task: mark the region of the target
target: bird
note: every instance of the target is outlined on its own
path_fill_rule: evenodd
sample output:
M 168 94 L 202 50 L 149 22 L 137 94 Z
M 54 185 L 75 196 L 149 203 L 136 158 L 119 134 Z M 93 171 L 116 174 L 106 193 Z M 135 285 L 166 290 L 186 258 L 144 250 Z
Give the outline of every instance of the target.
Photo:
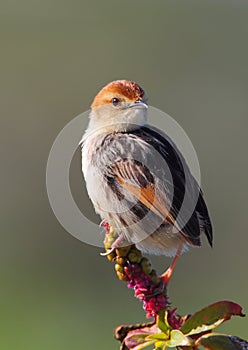
M 201 246 L 201 233 L 205 234 L 208 242 L 212 247 L 213 237 L 212 226 L 207 207 L 201 189 L 191 172 L 183 156 L 169 136 L 161 130 L 156 128 L 148 123 L 148 110 L 147 95 L 141 86 L 134 81 L 124 80 L 115 80 L 103 87 L 93 100 L 89 117 L 89 123 L 81 141 L 82 153 L 82 170 L 86 184 L 87 191 L 96 212 L 103 220 L 116 229 L 118 237 L 112 245 L 113 250 L 126 244 L 133 244 L 144 253 L 174 257 L 172 263 L 162 276 L 165 286 L 170 280 L 177 261 L 180 255 L 192 246 Z

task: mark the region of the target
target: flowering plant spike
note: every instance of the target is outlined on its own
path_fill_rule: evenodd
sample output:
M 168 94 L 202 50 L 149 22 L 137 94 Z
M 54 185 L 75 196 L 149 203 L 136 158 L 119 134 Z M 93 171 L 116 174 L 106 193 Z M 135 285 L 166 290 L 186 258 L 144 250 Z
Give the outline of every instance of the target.
M 154 319 L 148 323 L 129 325 L 131 326 L 122 325 L 116 328 L 115 333 L 115 338 L 121 342 L 120 350 L 141 350 L 153 346 L 153 349 L 162 350 L 175 348 L 185 350 L 195 350 L 199 349 L 216 350 L 248 350 L 248 342 L 235 336 L 221 334 L 213 332 L 220 324 L 228 320 L 233 316 L 237 316 L 244 317 L 241 306 L 233 302 L 227 301 L 222 301 L 214 303 L 191 315 L 182 316 L 177 314 L 176 309 L 171 308 L 168 297 L 166 288 L 163 282 L 152 267 L 150 262 L 147 258 L 142 256 L 141 252 L 134 245 L 117 248 L 113 250 L 111 246 L 118 236 L 114 229 L 105 222 L 103 225 L 106 231 L 104 243 L 108 259 L 115 263 L 115 270 L 118 278 L 122 281 L 127 282 L 128 288 L 132 288 L 137 299 L 143 302 L 143 307 L 146 313 L 147 318 Z

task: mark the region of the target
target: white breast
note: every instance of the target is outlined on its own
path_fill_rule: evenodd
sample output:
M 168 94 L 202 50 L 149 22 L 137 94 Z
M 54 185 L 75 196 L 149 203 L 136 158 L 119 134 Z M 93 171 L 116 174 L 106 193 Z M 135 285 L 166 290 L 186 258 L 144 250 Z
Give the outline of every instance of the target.
M 82 147 L 82 171 L 85 179 L 87 191 L 97 213 L 103 218 L 106 216 L 106 211 L 113 209 L 109 207 L 112 202 L 112 198 L 108 198 L 111 194 L 108 190 L 107 182 L 104 177 L 104 173 L 101 169 L 101 165 L 96 163 L 96 153 L 98 148 L 106 134 L 96 135 L 92 135 L 84 140 Z

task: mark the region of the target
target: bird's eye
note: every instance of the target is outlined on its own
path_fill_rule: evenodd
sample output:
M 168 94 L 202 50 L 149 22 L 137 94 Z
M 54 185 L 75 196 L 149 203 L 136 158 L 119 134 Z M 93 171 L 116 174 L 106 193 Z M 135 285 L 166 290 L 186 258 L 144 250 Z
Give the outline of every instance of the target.
M 120 101 L 119 99 L 115 97 L 115 98 L 112 99 L 112 104 L 115 106 L 119 105 Z

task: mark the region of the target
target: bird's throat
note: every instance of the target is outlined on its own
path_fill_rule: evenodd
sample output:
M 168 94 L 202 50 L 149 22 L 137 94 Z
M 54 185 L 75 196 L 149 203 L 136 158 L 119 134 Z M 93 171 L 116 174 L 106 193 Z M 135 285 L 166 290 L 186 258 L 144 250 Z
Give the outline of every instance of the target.
M 144 126 L 147 122 L 147 113 L 146 109 L 136 109 L 131 109 L 121 110 L 111 115 L 105 116 L 97 110 L 97 114 L 93 109 L 90 116 L 90 121 L 88 129 L 88 132 L 94 132 L 98 130 L 100 133 L 100 130 L 104 131 L 113 132 L 126 132 L 138 129 Z

